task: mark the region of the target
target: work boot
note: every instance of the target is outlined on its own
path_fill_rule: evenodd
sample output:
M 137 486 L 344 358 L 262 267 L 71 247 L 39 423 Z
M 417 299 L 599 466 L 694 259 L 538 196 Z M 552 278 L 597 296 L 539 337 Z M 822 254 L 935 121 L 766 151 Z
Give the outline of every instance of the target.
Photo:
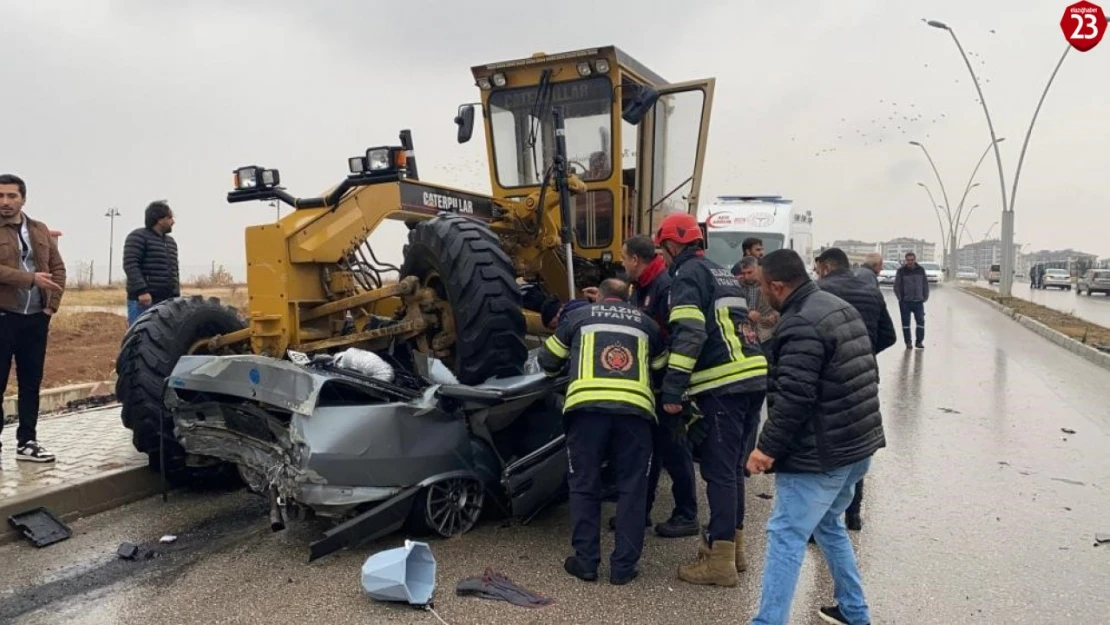
M 862 522 L 860 514 L 859 512 L 854 513 L 848 512 L 845 516 L 845 521 L 847 529 L 853 531 L 860 531 L 862 528 Z
M 699 533 L 699 526 L 696 519 L 690 519 L 679 516 L 673 516 L 666 521 L 655 526 L 655 530 L 656 534 L 662 537 L 673 538 L 693 536 Z
M 712 543 L 707 557 L 689 565 L 680 566 L 678 573 L 678 578 L 689 583 L 701 585 L 716 585 L 726 587 L 735 587 L 738 583 L 738 578 L 735 566 L 736 546 L 733 541 L 717 541 Z
M 744 549 L 744 544 L 743 529 L 737 529 L 735 533 L 735 567 L 737 572 L 740 573 L 746 571 L 748 567 L 746 556 Z

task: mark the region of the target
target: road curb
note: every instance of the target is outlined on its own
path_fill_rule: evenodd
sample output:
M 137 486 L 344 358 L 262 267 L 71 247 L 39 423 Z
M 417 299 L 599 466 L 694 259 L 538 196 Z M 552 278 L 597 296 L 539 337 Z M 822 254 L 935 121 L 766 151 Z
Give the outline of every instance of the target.
M 1077 355 L 1105 369 L 1110 370 L 1110 355 L 1088 346 L 1027 316 L 1017 313 L 1012 309 L 975 293 L 960 288 L 958 290 L 985 303 L 1014 320 L 1026 328 Z
M 46 418 L 49 413 L 62 413 L 89 407 L 107 404 L 114 400 L 114 380 L 77 384 L 43 390 L 40 394 L 40 412 L 41 418 Z M 17 420 L 17 395 L 3 397 L 4 426 L 13 423 Z
M 99 513 L 151 496 L 161 492 L 161 482 L 157 474 L 144 465 L 128 467 L 105 473 L 59 488 L 45 488 L 0 502 L 0 520 L 3 524 L 0 534 L 0 546 L 20 539 L 23 535 L 13 528 L 7 520 L 10 516 L 40 507 L 45 507 L 65 522 Z

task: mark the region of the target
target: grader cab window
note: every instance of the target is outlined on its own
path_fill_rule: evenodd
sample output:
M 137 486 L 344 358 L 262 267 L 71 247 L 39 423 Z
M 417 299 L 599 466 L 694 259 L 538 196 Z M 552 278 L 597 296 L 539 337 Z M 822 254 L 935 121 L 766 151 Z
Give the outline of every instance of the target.
M 565 113 L 565 134 L 570 171 L 578 175 L 586 182 L 608 179 L 612 171 L 611 139 L 612 87 L 607 77 L 599 77 L 551 83 L 543 94 L 538 86 L 498 90 L 489 95 L 489 107 L 498 182 L 505 188 L 540 185 L 547 170 L 552 164 L 554 152 L 554 132 L 551 112 L 553 106 L 563 106 Z M 543 101 L 536 104 L 542 94 Z
M 705 94 L 702 90 L 694 89 L 663 95 L 655 104 L 655 130 L 652 138 L 654 149 L 651 203 L 656 215 L 656 223 L 669 213 L 688 211 L 688 198 L 693 186 L 700 137 L 702 130 L 702 119 Z
M 612 149 L 612 85 L 608 78 L 601 76 L 549 84 L 545 92 L 536 86 L 498 90 L 490 94 L 488 104 L 494 151 L 495 167 L 499 184 L 505 188 L 539 186 L 554 161 L 554 130 L 551 112 L 554 106 L 563 106 L 565 114 L 564 122 L 569 171 L 588 183 L 610 179 L 614 168 Z M 611 192 L 596 190 L 584 197 L 572 199 L 576 235 L 580 246 L 587 247 L 604 247 L 611 243 L 613 235 L 613 200 Z

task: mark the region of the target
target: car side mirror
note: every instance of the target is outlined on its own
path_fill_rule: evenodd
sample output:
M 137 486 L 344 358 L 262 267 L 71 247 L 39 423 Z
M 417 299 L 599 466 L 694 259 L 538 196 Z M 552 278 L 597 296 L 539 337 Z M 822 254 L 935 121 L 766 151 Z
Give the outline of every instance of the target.
M 640 86 L 637 90 L 629 99 L 628 103 L 624 105 L 622 112 L 622 119 L 627 122 L 633 125 L 639 125 L 647 114 L 653 107 L 661 95 L 655 89 L 645 86 Z
M 475 111 L 473 104 L 467 104 L 459 107 L 457 115 L 454 120 L 458 127 L 457 138 L 458 143 L 462 144 L 467 142 L 471 139 L 473 131 Z

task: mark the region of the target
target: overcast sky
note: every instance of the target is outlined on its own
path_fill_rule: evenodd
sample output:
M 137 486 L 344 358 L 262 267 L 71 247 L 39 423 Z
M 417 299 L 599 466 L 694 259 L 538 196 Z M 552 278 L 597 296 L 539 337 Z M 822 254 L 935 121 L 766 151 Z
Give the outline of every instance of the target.
M 151 199 L 168 198 L 177 215 L 183 274 L 196 274 L 212 260 L 243 272 L 243 227 L 273 219 L 274 210 L 260 203 L 226 204 L 232 169 L 249 163 L 281 168 L 283 182 L 295 195 L 315 195 L 346 176 L 346 159 L 369 146 L 394 143 L 401 128 L 413 129 L 422 178 L 483 192 L 489 189 L 482 136 L 461 147 L 453 140 L 456 105 L 476 99 L 470 65 L 609 44 L 620 47 L 672 82 L 714 76 L 717 82 L 702 197 L 743 193 L 780 194 L 813 211 L 818 244 L 841 238 L 880 240 L 904 235 L 939 240 L 938 222 L 918 181 L 927 182 L 943 203 L 928 161 L 909 139 L 927 144 L 954 205 L 990 136 L 966 68 L 948 34 L 924 25 L 922 17 L 944 20 L 955 28 L 979 73 L 1000 136 L 1008 194 L 1022 139 L 1043 86 L 1066 44 L 1058 22 L 1067 2 L 923 1 L 682 2 L 566 0 L 555 5 L 475 0 L 460 4 L 368 0 L 292 1 L 2 0 L 0 170 L 18 173 L 29 182 L 28 213 L 63 231 L 62 251 L 70 266 L 94 260 L 102 278 L 108 255 L 108 207 L 117 206 L 116 261 L 125 232 L 142 224 L 142 209 Z M 1105 109 L 1110 100 L 1110 42 L 1087 53 L 1070 52 L 1041 113 L 1024 165 L 1016 206 L 1016 239 L 1036 249 L 1072 247 L 1109 257 L 1110 128 Z M 1002 210 L 994 156 L 983 164 L 967 205 L 980 204 L 967 224 L 970 237 L 981 239 Z M 398 227 L 376 238 L 387 257 L 399 254 Z

